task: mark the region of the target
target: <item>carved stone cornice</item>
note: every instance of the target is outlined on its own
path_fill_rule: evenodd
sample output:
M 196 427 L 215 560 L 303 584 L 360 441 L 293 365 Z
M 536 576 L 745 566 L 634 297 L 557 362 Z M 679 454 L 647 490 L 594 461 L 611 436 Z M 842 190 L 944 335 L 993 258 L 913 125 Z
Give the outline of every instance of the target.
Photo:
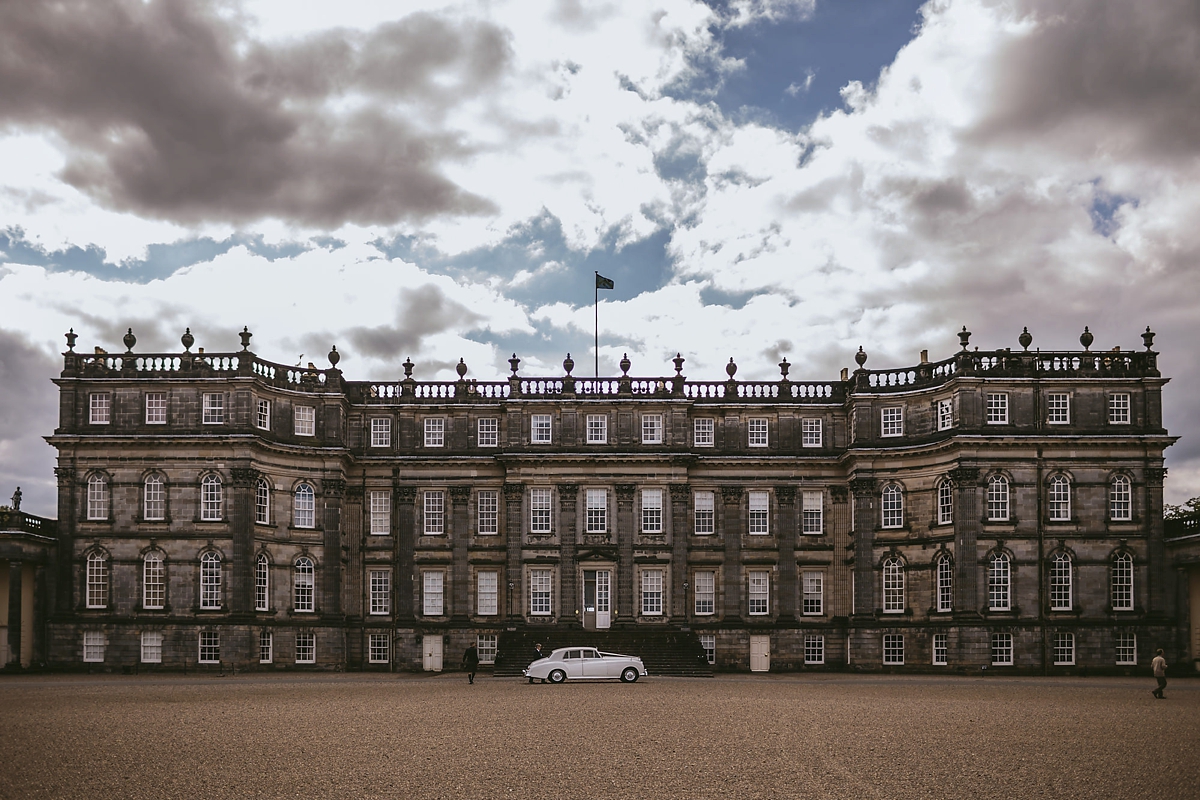
M 463 506 L 468 502 L 471 492 L 471 487 L 467 486 L 452 486 L 448 488 L 452 506 Z
M 775 487 L 775 495 L 780 506 L 790 506 L 794 504 L 797 491 L 795 486 L 791 485 L 780 485 Z
M 744 494 L 743 488 L 739 486 L 724 486 L 720 488 L 723 501 L 726 505 L 736 505 L 740 503 Z
M 65 466 L 54 467 L 54 473 L 59 480 L 65 482 L 70 482 L 76 477 L 76 471 L 75 467 Z
M 252 486 L 258 478 L 260 473 L 252 468 L 236 467 L 231 469 L 231 479 L 232 485 L 236 488 L 246 488 Z
M 844 504 L 848 502 L 848 487 L 836 485 L 829 487 L 829 489 L 832 502 L 836 504 Z
M 957 488 L 974 488 L 978 486 L 980 469 L 972 466 L 961 466 L 952 470 L 948 473 L 951 480 Z
M 1145 481 L 1148 486 L 1158 488 L 1162 487 L 1168 471 L 1166 467 L 1149 467 L 1144 470 Z
M 690 486 L 686 484 L 673 484 L 669 486 L 669 490 L 672 502 L 678 504 L 685 504 L 690 500 L 691 490 Z
M 505 483 L 503 490 L 506 504 L 520 503 L 523 498 L 525 489 L 524 484 L 518 483 Z
M 415 502 L 416 491 L 416 487 L 406 485 L 402 486 L 394 486 L 394 492 L 398 502 L 411 505 Z
M 849 481 L 848 488 L 855 496 L 872 495 L 876 492 L 877 482 L 874 477 L 856 477 Z
M 614 488 L 618 502 L 632 502 L 636 486 L 633 484 L 616 484 Z
M 573 502 L 577 496 L 579 487 L 578 484 L 567 483 L 557 484 L 556 488 L 560 501 L 568 500 Z
M 346 485 L 346 481 L 341 478 L 325 478 L 322 483 L 323 494 L 327 497 L 342 497 L 345 491 Z

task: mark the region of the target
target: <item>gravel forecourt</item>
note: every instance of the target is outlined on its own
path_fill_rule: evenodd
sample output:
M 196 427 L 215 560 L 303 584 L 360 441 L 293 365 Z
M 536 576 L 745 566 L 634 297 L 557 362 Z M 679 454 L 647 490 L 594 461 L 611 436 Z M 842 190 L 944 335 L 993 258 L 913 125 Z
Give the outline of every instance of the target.
M 1172 679 L 1165 702 L 1152 698 L 1153 679 L 824 675 L 724 675 L 713 679 L 645 678 L 635 684 L 528 685 L 524 680 L 481 677 L 471 686 L 460 673 L 433 676 L 317 674 L 210 676 L 21 676 L 0 678 L 0 798 L 473 798 L 512 797 L 563 798 L 1005 798 L 1200 798 L 1200 681 Z

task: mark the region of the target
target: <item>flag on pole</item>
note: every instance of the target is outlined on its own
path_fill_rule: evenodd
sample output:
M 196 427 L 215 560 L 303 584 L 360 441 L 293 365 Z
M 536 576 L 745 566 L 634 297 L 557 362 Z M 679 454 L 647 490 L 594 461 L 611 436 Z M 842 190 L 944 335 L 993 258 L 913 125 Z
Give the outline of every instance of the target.
M 610 290 L 614 289 L 614 284 L 613 280 L 605 277 L 596 272 L 596 289 L 606 289 Z

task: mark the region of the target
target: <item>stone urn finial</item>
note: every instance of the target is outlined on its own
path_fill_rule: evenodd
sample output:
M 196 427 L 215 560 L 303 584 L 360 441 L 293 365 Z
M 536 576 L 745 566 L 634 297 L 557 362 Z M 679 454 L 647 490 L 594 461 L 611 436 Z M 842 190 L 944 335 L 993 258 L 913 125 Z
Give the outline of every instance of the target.
M 784 356 L 778 366 L 780 367 L 781 375 L 783 380 L 787 380 L 789 373 L 791 365 L 787 362 L 786 356 Z
M 243 350 L 248 350 L 250 340 L 253 334 L 248 330 L 248 326 L 244 326 L 243 331 L 239 333 Z
M 567 376 L 570 376 L 573 369 L 575 365 L 575 363 L 569 352 L 566 357 L 562 363 L 564 369 Z
M 76 341 L 79 336 L 73 332 L 73 326 L 68 333 L 64 334 L 68 345 L 68 350 L 72 352 Z
M 1094 340 L 1094 336 L 1090 332 L 1088 326 L 1085 326 L 1084 332 L 1080 336 L 1079 341 L 1084 347 L 1087 352 Z
M 405 380 L 412 380 L 412 373 L 415 365 L 408 356 L 402 365 L 405 375 Z
M 333 368 L 336 368 L 341 356 L 338 352 L 335 345 L 333 345 L 328 355 L 328 359 L 330 362 Z
M 863 368 L 868 358 L 868 356 L 861 345 L 854 357 L 857 364 L 860 369 Z
M 623 357 L 619 363 L 619 367 L 621 368 L 623 377 L 627 377 L 630 366 L 631 368 L 631 364 L 626 352 Z
M 508 361 L 512 373 L 512 377 L 517 377 L 518 373 L 518 369 L 521 362 L 521 359 L 518 358 L 514 352 L 513 355 Z
M 1028 351 L 1029 347 L 1033 340 L 1032 336 L 1029 332 L 1027 326 L 1024 326 L 1022 332 L 1018 338 L 1019 343 L 1025 351 Z
M 733 380 L 738 368 L 737 364 L 735 362 L 733 357 L 731 357 L 727 365 L 725 366 L 725 370 L 730 380 Z
M 1152 348 L 1154 339 L 1156 334 L 1155 334 L 1148 325 L 1141 337 L 1147 350 L 1151 350 Z
M 195 338 L 190 332 L 190 327 L 187 327 L 184 334 L 182 335 L 180 340 L 184 347 L 186 352 L 190 352 L 190 347 L 194 344 Z
M 455 368 L 460 380 L 466 377 L 465 376 L 468 371 L 468 368 L 466 364 L 464 359 L 460 357 L 460 362 Z
M 964 351 L 968 349 L 968 344 L 971 336 L 971 332 L 967 330 L 966 326 L 964 325 L 958 335 L 962 349 Z
M 685 360 L 678 351 L 676 357 L 672 361 L 675 367 L 676 374 L 681 376 L 682 372 L 682 367 L 685 362 Z
M 127 353 L 132 352 L 137 340 L 130 327 L 123 338 L 123 341 L 127 349 Z

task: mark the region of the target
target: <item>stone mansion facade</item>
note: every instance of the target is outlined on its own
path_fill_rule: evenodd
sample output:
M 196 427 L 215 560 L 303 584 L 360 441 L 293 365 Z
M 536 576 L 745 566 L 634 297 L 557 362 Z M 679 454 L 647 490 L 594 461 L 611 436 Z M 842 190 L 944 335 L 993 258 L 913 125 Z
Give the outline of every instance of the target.
M 778 381 L 741 381 L 731 358 L 725 380 L 688 380 L 680 357 L 665 377 L 631 378 L 627 358 L 617 378 L 577 378 L 569 355 L 558 377 L 525 377 L 514 355 L 507 381 L 471 381 L 461 361 L 458 381 L 417 381 L 406 359 L 402 381 L 346 381 L 335 348 L 325 369 L 284 366 L 258 358 L 244 329 L 240 352 L 206 353 L 185 333 L 181 352 L 141 354 L 131 330 L 121 354 L 75 352 L 72 332 L 60 378 L 60 425 L 48 440 L 58 451 L 57 560 L 46 579 L 53 610 L 47 623 L 46 660 L 52 668 L 433 669 L 455 665 L 470 642 L 490 661 L 507 635 L 580 631 L 694 634 L 717 669 L 1117 671 L 1147 664 L 1157 646 L 1178 653 L 1178 589 L 1163 546 L 1163 450 L 1174 441 L 1161 426 L 1161 377 L 1148 328 L 1142 350 L 1091 351 L 1086 329 L 1078 351 L 1033 351 L 1027 330 L 1018 349 L 970 350 L 964 327 L 959 353 L 897 370 L 867 370 L 865 352 L 835 381 L 793 381 L 785 358 Z

